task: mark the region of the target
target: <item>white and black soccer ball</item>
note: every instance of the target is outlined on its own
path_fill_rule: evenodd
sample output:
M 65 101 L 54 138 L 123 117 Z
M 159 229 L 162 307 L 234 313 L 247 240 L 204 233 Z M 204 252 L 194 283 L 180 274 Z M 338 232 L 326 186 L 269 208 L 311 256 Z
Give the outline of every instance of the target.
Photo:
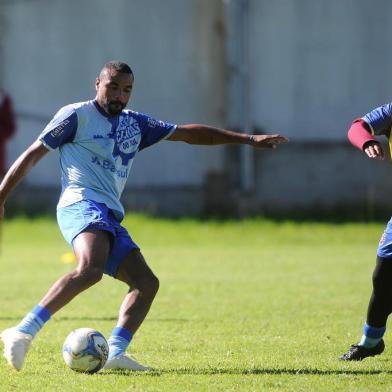
M 63 345 L 63 357 L 65 362 L 72 370 L 80 372 L 90 373 L 94 373 L 100 370 L 106 363 L 108 356 L 109 349 L 108 344 L 104 336 L 96 330 L 89 328 L 78 328 L 80 329 L 73 330 L 67 337 Z

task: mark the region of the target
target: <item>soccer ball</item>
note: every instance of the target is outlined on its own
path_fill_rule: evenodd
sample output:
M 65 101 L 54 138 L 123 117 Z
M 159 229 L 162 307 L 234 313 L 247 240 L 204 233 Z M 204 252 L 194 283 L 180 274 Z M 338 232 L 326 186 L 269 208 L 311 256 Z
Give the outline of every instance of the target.
M 63 346 L 63 357 L 65 362 L 72 370 L 80 372 L 90 373 L 94 373 L 100 370 L 106 363 L 108 356 L 109 349 L 108 344 L 104 336 L 99 332 L 90 328 L 80 328 L 72 331 L 67 337 Z

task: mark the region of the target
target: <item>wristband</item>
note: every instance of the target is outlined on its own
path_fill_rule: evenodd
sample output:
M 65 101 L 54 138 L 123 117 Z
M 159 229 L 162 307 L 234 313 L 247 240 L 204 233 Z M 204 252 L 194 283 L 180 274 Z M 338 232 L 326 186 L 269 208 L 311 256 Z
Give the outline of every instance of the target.
M 348 132 L 348 137 L 351 143 L 352 144 L 359 149 L 362 150 L 367 142 L 376 141 L 376 140 L 371 134 L 368 129 L 368 125 L 363 119 L 358 119 L 353 122 Z

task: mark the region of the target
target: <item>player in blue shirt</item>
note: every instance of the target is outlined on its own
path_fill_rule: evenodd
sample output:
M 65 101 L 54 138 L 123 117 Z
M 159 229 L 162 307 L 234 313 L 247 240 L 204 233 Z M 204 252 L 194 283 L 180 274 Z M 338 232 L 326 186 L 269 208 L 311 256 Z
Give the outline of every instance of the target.
M 388 223 L 380 240 L 377 251 L 376 266 L 373 273 L 373 290 L 369 302 L 366 320 L 364 324 L 362 339 L 356 344 L 352 345 L 348 351 L 340 357 L 341 360 L 348 361 L 360 361 L 367 357 L 381 354 L 384 350 L 385 346 L 383 338 L 386 330 L 386 323 L 389 315 L 392 311 L 392 218 Z M 383 160 L 385 155 L 382 145 L 374 136 L 386 136 L 389 140 L 390 148 L 392 145 L 392 137 L 391 133 L 392 121 L 392 103 L 388 103 L 373 110 L 361 118 L 355 119 L 349 130 L 348 135 L 350 142 L 366 154 L 370 159 Z
M 109 339 L 109 356 L 105 369 L 149 370 L 126 354 L 126 350 L 132 338 L 147 314 L 159 287 L 159 281 L 147 264 L 140 250 L 121 223 L 125 211 L 119 200 L 130 172 L 134 157 L 140 151 L 164 139 L 202 145 L 214 145 L 231 143 L 246 144 L 258 148 L 275 148 L 277 144 L 288 142 L 285 137 L 278 135 L 250 135 L 198 124 L 175 125 L 156 120 L 146 115 L 125 109 L 131 95 L 134 78 L 132 71 L 126 63 L 112 61 L 105 65 L 96 80 L 96 99 L 89 101 L 65 106 L 55 116 L 38 138 L 14 163 L 0 185 L 0 219 L 4 214 L 4 204 L 10 192 L 35 164 L 51 150 L 59 148 L 60 156 L 62 191 L 57 208 L 58 223 L 65 239 L 72 245 L 78 264 L 76 269 L 60 278 L 32 310 L 23 319 L 17 326 L 5 330 L 0 334 L 4 344 L 4 355 L 9 364 L 19 371 L 22 367 L 25 356 L 33 338 L 50 317 L 83 291 L 98 282 L 105 273 L 129 285 L 129 291 L 120 308 L 118 321 Z

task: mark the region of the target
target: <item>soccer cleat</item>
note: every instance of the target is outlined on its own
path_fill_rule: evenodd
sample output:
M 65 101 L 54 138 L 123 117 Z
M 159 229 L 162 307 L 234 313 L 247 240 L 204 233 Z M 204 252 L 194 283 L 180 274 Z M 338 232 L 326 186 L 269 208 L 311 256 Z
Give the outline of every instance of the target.
M 103 369 L 126 369 L 136 371 L 148 371 L 152 369 L 150 368 L 140 364 L 126 354 L 122 354 L 107 360 L 106 364 L 104 365 Z
M 17 370 L 19 371 L 22 367 L 25 356 L 30 346 L 31 342 L 33 338 L 32 336 L 19 331 L 15 328 L 10 328 L 3 331 L 0 336 L 4 344 L 4 349 L 3 354 L 8 363 Z
M 347 353 L 343 354 L 339 359 L 343 361 L 360 361 L 367 357 L 371 356 L 375 356 L 380 354 L 384 351 L 385 347 L 384 341 L 382 339 L 375 347 L 369 348 L 355 344 L 351 346 Z

